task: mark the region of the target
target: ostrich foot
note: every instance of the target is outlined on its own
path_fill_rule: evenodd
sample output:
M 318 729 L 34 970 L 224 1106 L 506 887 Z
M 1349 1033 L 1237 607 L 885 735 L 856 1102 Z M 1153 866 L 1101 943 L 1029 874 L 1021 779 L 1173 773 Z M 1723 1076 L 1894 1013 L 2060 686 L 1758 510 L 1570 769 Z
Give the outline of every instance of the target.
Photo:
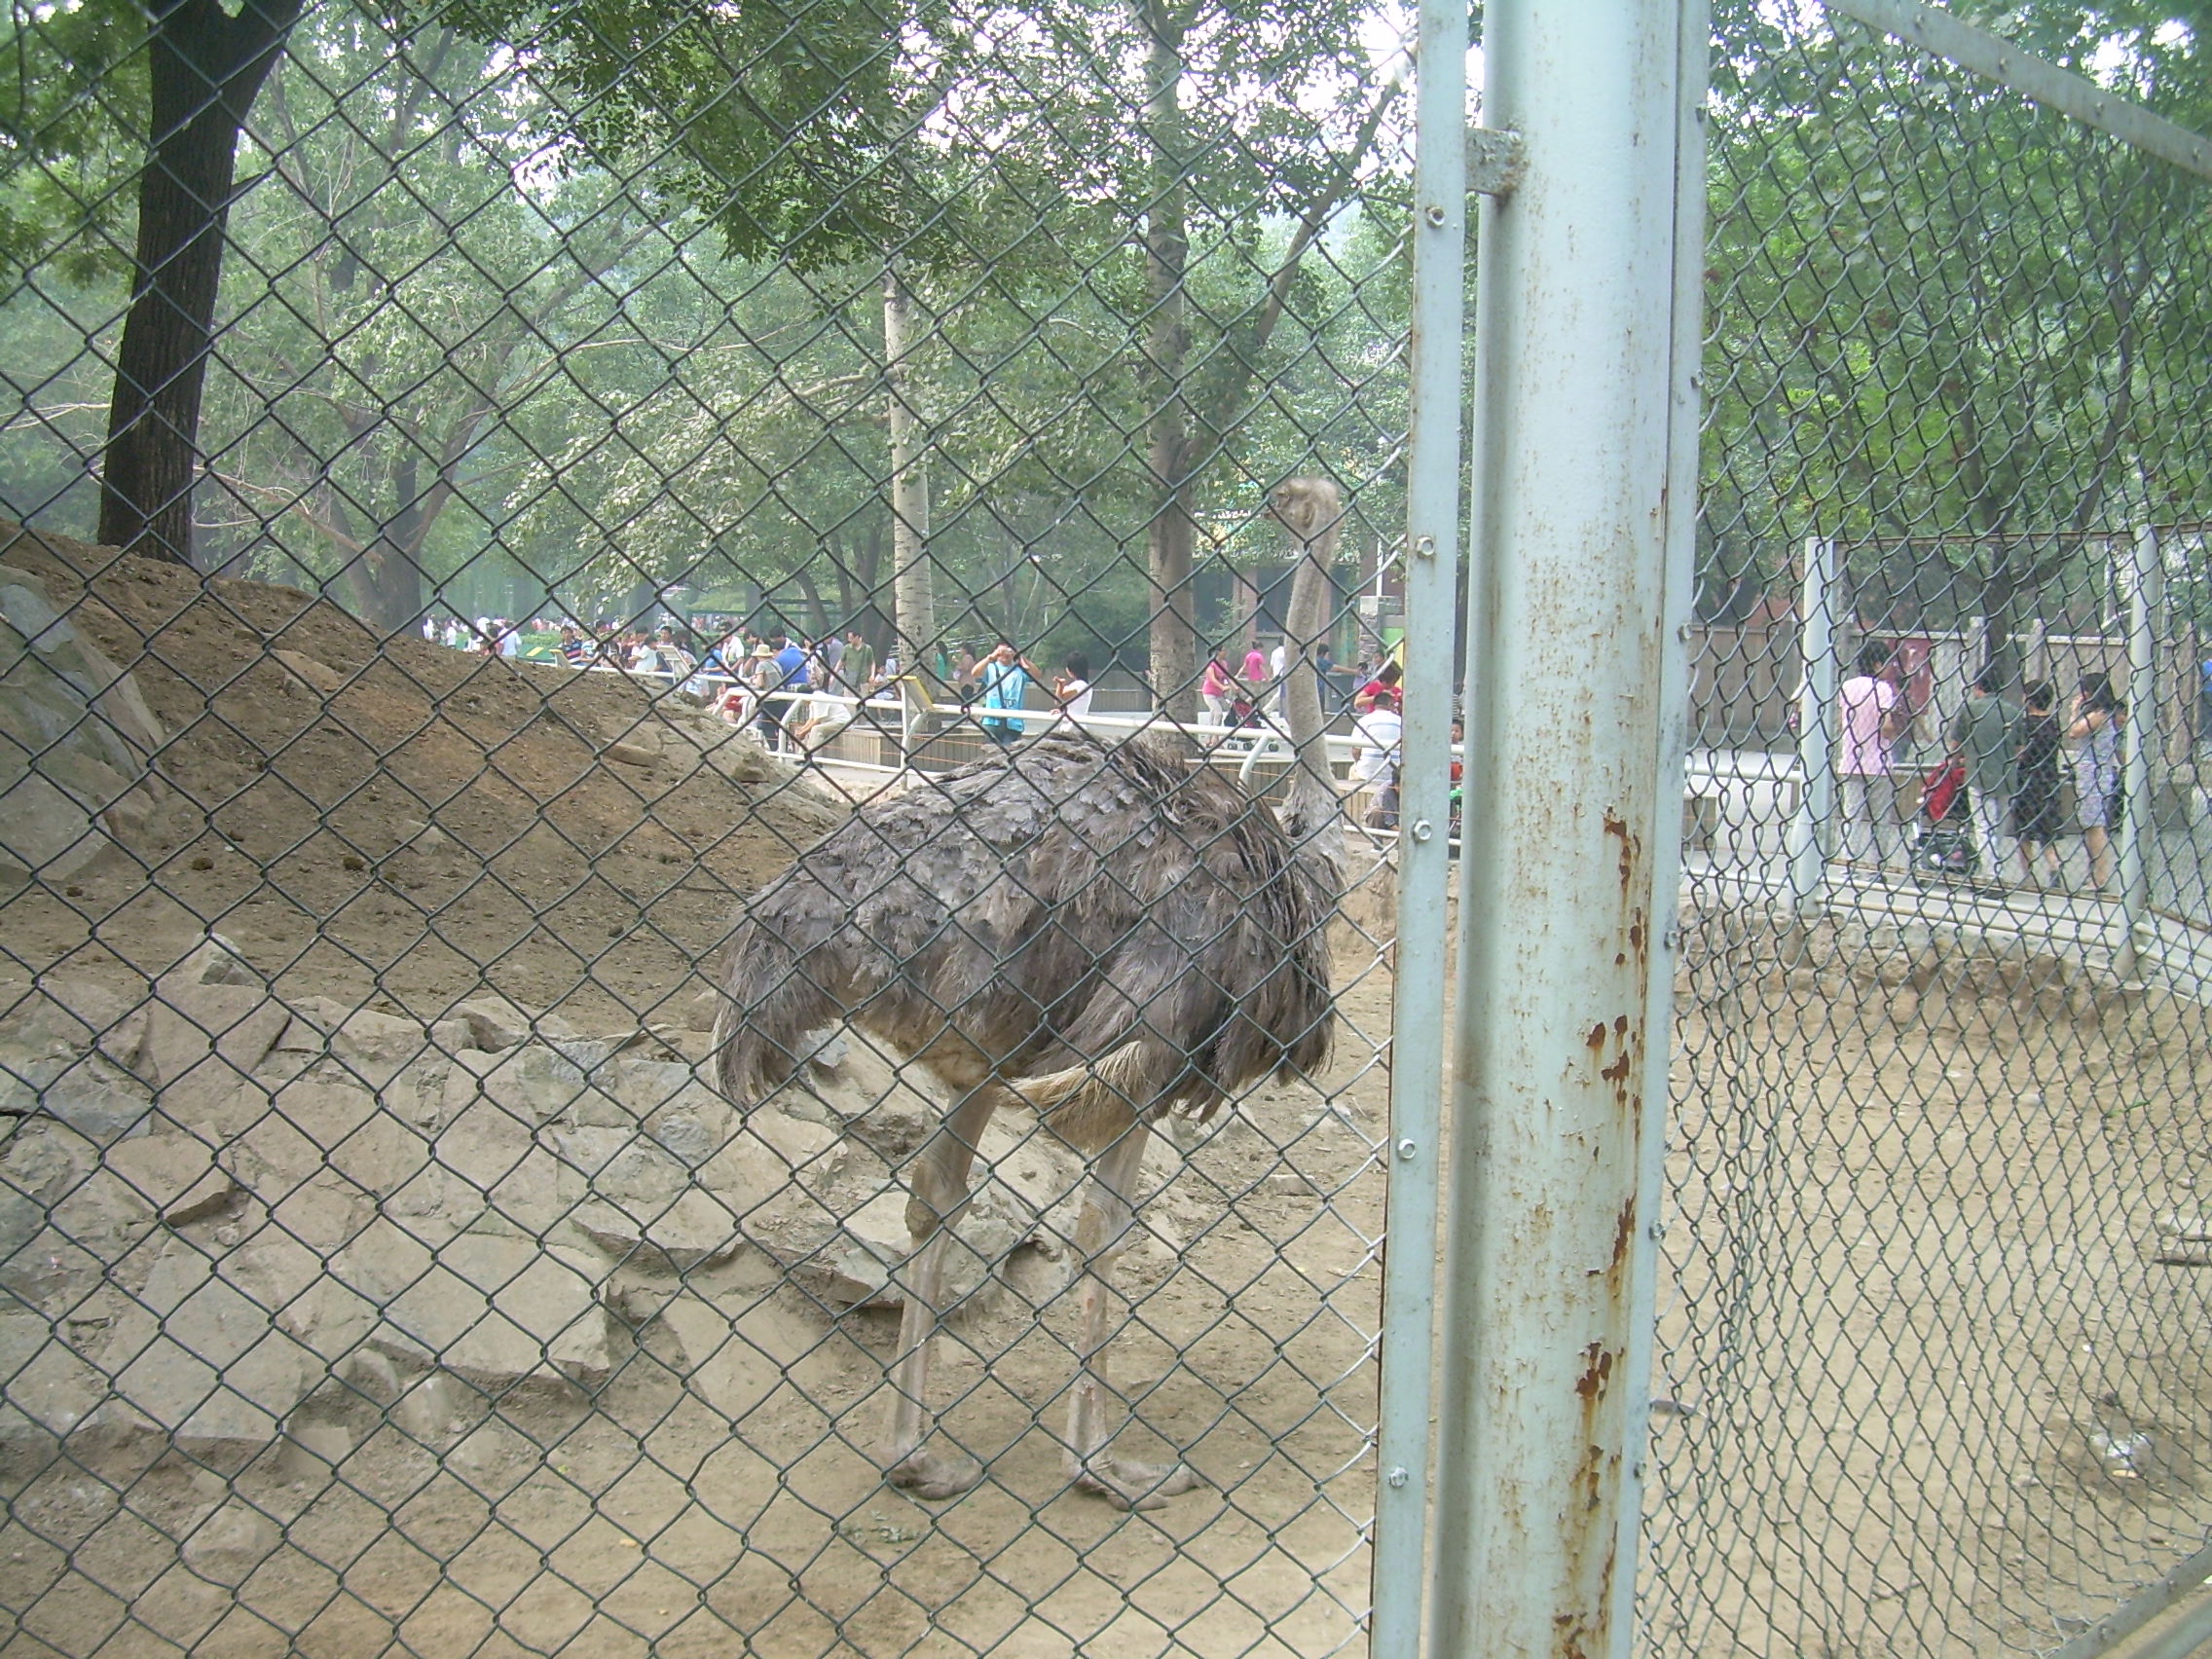
M 1076 1489 L 1102 1495 L 1118 1507 L 1135 1512 L 1164 1507 L 1169 1498 L 1194 1490 L 1204 1484 L 1184 1464 L 1160 1465 L 1145 1463 L 1101 1451 L 1086 1459 L 1069 1461 Z
M 977 1459 L 963 1453 L 946 1455 L 918 1448 L 886 1467 L 885 1480 L 923 1500 L 940 1501 L 957 1497 L 974 1489 L 982 1479 L 983 1467 Z

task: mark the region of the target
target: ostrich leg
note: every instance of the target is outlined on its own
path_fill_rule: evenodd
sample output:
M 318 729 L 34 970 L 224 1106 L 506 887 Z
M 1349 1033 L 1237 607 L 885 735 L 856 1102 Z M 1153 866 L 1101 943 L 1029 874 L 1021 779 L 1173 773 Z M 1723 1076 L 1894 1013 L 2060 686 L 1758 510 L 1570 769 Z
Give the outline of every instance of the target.
M 1132 1221 L 1136 1185 L 1150 1136 L 1149 1124 L 1139 1120 L 1093 1161 L 1090 1186 L 1077 1228 L 1077 1246 L 1083 1257 L 1082 1313 L 1078 1373 L 1071 1401 L 1068 1436 L 1068 1466 L 1078 1488 L 1104 1495 L 1124 1508 L 1135 1510 L 1162 1507 L 1168 1498 L 1201 1484 L 1183 1464 L 1156 1466 L 1118 1456 L 1111 1451 L 1107 1404 L 1112 1395 L 1106 1358 L 1109 1308 L 1114 1295 L 1107 1280 Z
M 917 1158 L 907 1210 L 909 1234 L 915 1248 L 903 1272 L 903 1308 L 898 1356 L 892 1372 L 893 1403 L 885 1460 L 886 1480 L 926 1499 L 947 1499 L 971 1490 L 982 1478 L 981 1464 L 962 1451 L 931 1453 L 925 1446 L 934 1424 L 927 1403 L 928 1373 L 942 1300 L 945 1254 L 954 1241 L 953 1226 L 970 1202 L 969 1176 L 977 1146 L 997 1103 L 997 1085 L 988 1084 L 970 1091 L 932 1135 Z

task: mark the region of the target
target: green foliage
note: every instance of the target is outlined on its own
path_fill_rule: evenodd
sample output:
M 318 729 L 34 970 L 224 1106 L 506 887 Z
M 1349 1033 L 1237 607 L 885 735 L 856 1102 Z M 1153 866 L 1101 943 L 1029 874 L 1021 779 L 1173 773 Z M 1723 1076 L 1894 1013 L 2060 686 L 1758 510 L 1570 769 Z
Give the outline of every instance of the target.
M 1745 571 L 1782 576 L 1804 536 L 1833 536 L 1850 543 L 1861 608 L 1875 622 L 1956 621 L 1974 613 L 2006 617 L 2043 589 L 2096 566 L 2103 542 L 2083 537 L 2149 519 L 2200 516 L 2208 478 L 2183 410 L 2207 390 L 2206 190 L 2167 166 L 1958 71 L 1903 53 L 1861 28 L 1788 27 L 1763 10 L 1731 19 L 1747 49 L 1727 55 L 1715 77 L 1704 498 L 1708 587 Z M 2130 23 L 2046 9 L 2007 15 L 2038 50 L 2087 62 L 2183 102 L 2203 93 L 2203 70 L 2146 10 Z
M 0 26 L 0 272 L 13 281 L 33 271 L 79 284 L 128 271 L 131 230 L 131 185 L 145 151 L 147 20 L 141 8 L 110 0 L 49 7 L 16 5 Z

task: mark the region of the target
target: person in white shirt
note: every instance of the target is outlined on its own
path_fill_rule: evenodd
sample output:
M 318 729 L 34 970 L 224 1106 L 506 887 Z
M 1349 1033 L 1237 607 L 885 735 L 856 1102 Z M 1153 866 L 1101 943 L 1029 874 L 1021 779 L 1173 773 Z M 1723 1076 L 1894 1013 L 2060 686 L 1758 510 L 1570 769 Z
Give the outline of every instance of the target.
M 1063 671 L 1054 683 L 1054 696 L 1059 705 L 1063 720 L 1080 721 L 1089 714 L 1095 687 L 1091 682 L 1089 665 L 1084 652 L 1072 652 L 1064 660 Z
M 1355 721 L 1351 735 L 1353 744 L 1350 778 L 1354 793 L 1352 809 L 1356 821 L 1373 828 L 1393 829 L 1397 826 L 1396 792 L 1402 750 L 1402 721 L 1396 694 L 1386 691 L 1378 694 L 1371 708 Z

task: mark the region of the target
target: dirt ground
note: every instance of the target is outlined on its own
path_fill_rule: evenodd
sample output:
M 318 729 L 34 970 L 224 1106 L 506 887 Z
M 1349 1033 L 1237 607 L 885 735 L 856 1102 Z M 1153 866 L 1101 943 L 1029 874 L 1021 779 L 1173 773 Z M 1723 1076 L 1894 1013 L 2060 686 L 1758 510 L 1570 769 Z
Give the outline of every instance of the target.
M 484 1394 L 440 1372 L 320 1404 L 340 1438 L 311 1422 L 244 1470 L 58 1463 L 10 1494 L 0 1536 L 0 1655 L 1301 1655 L 1361 1651 L 1370 1530 L 1388 976 L 1356 939 L 1345 944 L 1338 1057 L 1319 1087 L 1270 1088 L 1151 1159 L 1159 1186 L 1120 1275 L 1131 1311 L 1115 1359 L 1137 1451 L 1179 1447 L 1208 1486 L 1135 1517 L 1065 1491 L 1057 1443 L 1075 1327 L 1050 1258 L 1018 1252 L 1000 1294 L 953 1323 L 936 1383 L 948 1431 L 991 1463 L 984 1487 L 951 1505 L 921 1505 L 881 1485 L 873 1468 L 895 1316 L 825 1308 L 750 1253 L 675 1278 L 630 1320 L 635 1344 L 602 1385 Z M 1731 915 L 1693 915 L 1681 993 L 1643 1620 L 1653 1653 L 1839 1655 L 2046 1650 L 2204 1536 L 2209 1380 L 2197 1352 L 2212 1269 L 2158 1263 L 2159 1220 L 2197 1211 L 2211 1051 L 2202 1010 L 2155 990 L 2121 991 L 2033 940 L 1994 947 L 1841 926 L 1798 942 Z M 279 992 L 432 1016 L 486 986 L 592 1033 L 648 1024 L 696 1051 L 686 1016 L 736 903 L 836 820 L 845 804 L 619 677 L 508 666 L 402 641 L 383 650 L 342 613 L 281 589 L 221 581 L 196 600 L 182 571 L 19 542 L 0 556 L 47 580 L 169 726 L 165 801 L 120 856 L 55 887 L 0 895 L 0 990 L 62 970 L 130 994 L 216 928 Z
M 2202 1007 L 2156 988 L 2116 986 L 2107 967 L 2049 951 L 2044 941 L 1842 925 L 1800 942 L 1718 914 L 1692 918 L 1670 1140 L 1670 1206 L 1644 1572 L 1646 1636 L 1652 1652 L 1844 1655 L 2048 1652 L 2200 1547 L 2212 1526 L 2212 1373 L 2201 1338 L 2212 1304 L 2212 1254 L 2176 1236 L 2212 1214 L 2211 1036 Z

